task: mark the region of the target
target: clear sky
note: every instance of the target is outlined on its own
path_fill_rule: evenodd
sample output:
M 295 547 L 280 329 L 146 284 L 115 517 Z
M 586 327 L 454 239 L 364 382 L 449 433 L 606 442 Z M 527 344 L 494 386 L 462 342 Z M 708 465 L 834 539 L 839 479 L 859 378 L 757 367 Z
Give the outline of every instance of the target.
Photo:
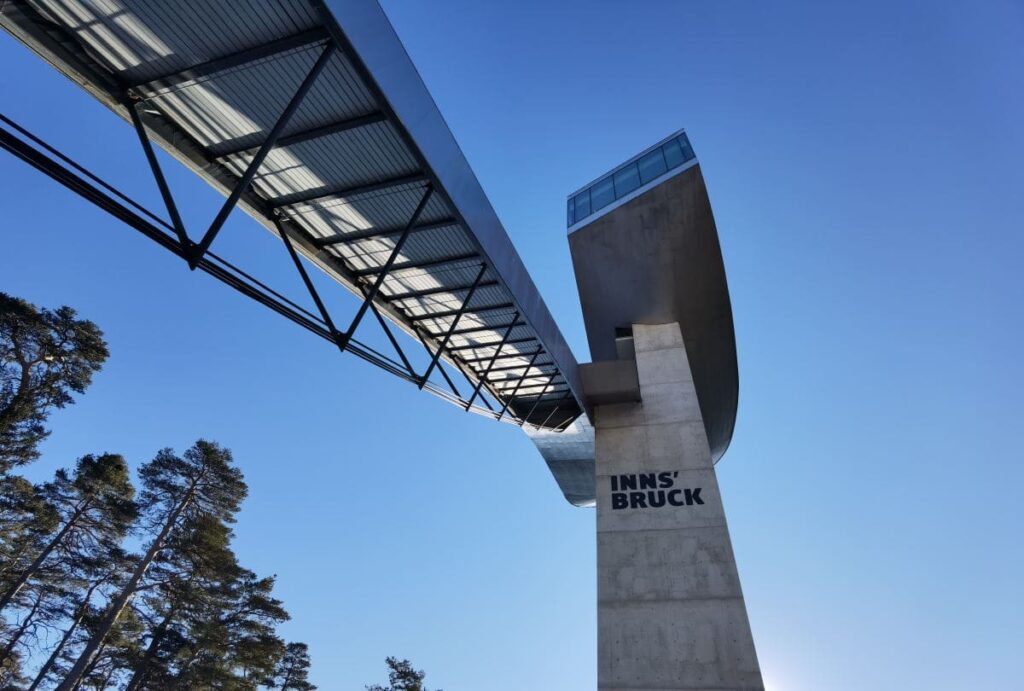
M 1019 683 L 1024 631 L 1022 388 L 1024 209 L 1024 7 L 1018 2 L 815 3 L 691 2 L 573 3 L 385 0 L 385 8 L 581 362 L 589 358 L 563 227 L 565 194 L 679 127 L 686 127 L 702 164 L 723 245 L 740 350 L 741 402 L 736 436 L 719 472 L 761 665 L 771 691 L 1008 689 Z M 181 263 L 149 241 L 7 155 L 1 155 L 0 288 L 42 305 L 71 304 L 105 329 L 113 356 L 81 403 L 53 416 L 54 433 L 28 474 L 39 480 L 84 452 L 118 451 L 138 465 L 164 445 L 182 449 L 202 434 L 232 447 L 252 490 L 237 524 L 237 549 L 246 566 L 278 576 L 278 591 L 293 616 L 284 634 L 311 644 L 314 681 L 324 689 L 355 689 L 382 678 L 385 655 L 409 657 L 446 691 L 593 690 L 596 659 L 594 513 L 567 505 L 531 444 L 517 429 L 465 414 L 332 347 Z M 159 201 L 131 129 L 5 35 L 0 38 L 0 108 L 158 209 Z M 235 214 L 216 249 L 302 296 L 281 246 L 243 214 Z M 220 199 L 179 166 L 167 163 L 187 221 L 197 227 L 212 218 Z M 351 315 L 355 300 L 337 295 L 336 310 Z

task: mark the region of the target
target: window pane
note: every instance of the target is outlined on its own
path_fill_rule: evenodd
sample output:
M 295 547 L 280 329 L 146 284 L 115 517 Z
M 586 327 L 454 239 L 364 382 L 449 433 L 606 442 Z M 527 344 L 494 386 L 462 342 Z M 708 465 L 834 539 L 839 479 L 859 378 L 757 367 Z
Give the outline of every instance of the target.
M 591 193 L 592 207 L 593 211 L 597 211 L 615 200 L 615 197 L 612 178 L 609 176 L 594 184 L 591 188 Z
M 574 210 L 573 199 L 569 198 L 567 202 L 567 225 L 571 226 L 574 222 L 574 218 L 573 214 Z
M 640 186 L 640 180 L 636 164 L 632 164 L 614 174 L 614 185 L 616 198 L 620 198 Z
M 584 190 L 574 198 L 575 213 L 574 216 L 574 222 L 581 220 L 591 213 L 590 196 L 590 190 Z
M 686 135 L 684 134 L 677 138 L 682 148 L 684 159 L 688 161 L 694 158 L 695 155 Z
M 665 161 L 661 149 L 659 148 L 642 157 L 639 161 L 640 176 L 642 183 L 646 183 L 663 174 L 666 170 Z
M 685 162 L 681 148 L 678 141 L 674 139 L 663 145 L 663 149 L 668 169 L 672 169 L 681 165 Z

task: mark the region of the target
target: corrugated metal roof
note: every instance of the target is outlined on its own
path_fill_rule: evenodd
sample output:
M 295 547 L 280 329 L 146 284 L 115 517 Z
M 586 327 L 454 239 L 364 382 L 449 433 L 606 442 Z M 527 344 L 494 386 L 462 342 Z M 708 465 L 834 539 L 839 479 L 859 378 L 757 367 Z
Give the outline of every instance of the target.
M 470 172 L 471 184 L 445 185 L 452 176 L 436 168 L 423 144 L 436 148 L 437 141 L 414 140 L 407 123 L 399 118 L 394 91 L 387 96 L 329 10 L 317 0 L 218 0 L 199 3 L 186 0 L 35 0 L 5 3 L 5 26 L 14 21 L 7 8 L 16 7 L 21 21 L 37 21 L 42 44 L 59 33 L 51 59 L 67 50 L 90 70 L 88 87 L 124 117 L 127 97 L 144 101 L 144 121 L 165 134 L 156 141 L 220 188 L 243 175 L 264 140 L 330 41 L 338 46 L 260 166 L 243 207 L 267 227 L 270 216 L 260 209 L 280 214 L 303 253 L 359 297 L 385 268 L 427 188 L 434 190 L 381 285 L 377 300 L 383 314 L 411 335 L 425 339 L 434 348 L 447 343 L 443 358 L 477 381 L 485 376 L 484 389 L 516 417 L 536 411 L 530 422 L 559 428 L 581 413 L 577 395 L 565 399 L 565 390 L 576 387 L 575 362 L 518 258 Z M 380 8 L 363 3 L 352 20 L 374 19 Z M 431 100 L 423 106 L 428 120 L 437 112 Z M 467 188 L 477 208 L 467 209 Z M 481 283 L 466 303 L 478 275 Z M 440 143 L 456 153 L 453 141 Z

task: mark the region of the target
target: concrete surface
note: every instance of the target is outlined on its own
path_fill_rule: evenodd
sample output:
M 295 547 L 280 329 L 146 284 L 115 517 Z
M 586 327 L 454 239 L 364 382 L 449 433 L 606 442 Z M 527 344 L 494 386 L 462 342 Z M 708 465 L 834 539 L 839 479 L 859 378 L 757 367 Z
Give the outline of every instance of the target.
M 595 407 L 598 585 L 598 687 L 603 690 L 734 690 L 764 689 L 709 446 L 679 324 L 634 325 L 636 363 L 643 402 L 600 405 Z

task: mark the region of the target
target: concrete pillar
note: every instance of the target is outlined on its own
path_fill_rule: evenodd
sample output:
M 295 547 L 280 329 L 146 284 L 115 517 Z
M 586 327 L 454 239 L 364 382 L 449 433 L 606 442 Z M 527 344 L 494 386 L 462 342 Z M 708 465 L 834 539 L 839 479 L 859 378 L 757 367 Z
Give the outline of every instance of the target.
M 599 405 L 595 409 L 597 497 L 598 622 L 598 685 L 600 690 L 688 690 L 764 689 L 712 460 L 679 326 L 674 324 L 633 326 L 633 332 L 642 402 Z

